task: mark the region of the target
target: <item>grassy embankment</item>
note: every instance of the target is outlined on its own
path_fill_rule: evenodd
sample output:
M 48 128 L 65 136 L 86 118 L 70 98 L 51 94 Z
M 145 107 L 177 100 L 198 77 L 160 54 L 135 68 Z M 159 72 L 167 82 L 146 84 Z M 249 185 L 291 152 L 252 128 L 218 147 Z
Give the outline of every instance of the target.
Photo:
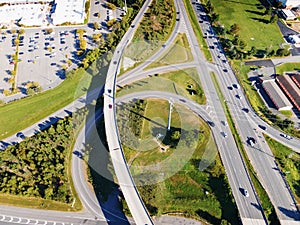
M 4 138 L 14 134 L 23 129 L 44 118 L 54 112 L 62 108 L 70 103 L 80 96 L 84 94 L 89 87 L 92 76 L 87 73 L 81 68 L 73 77 L 62 82 L 62 84 L 55 88 L 51 90 L 23 99 L 0 106 L 0 139 Z
M 198 43 L 201 48 L 206 59 L 211 62 L 212 61 L 212 57 L 209 49 L 201 31 L 199 23 L 197 18 L 195 14 L 192 6 L 190 1 L 188 0 L 183 0 L 184 4 L 191 23 L 191 25 L 196 36 Z
M 166 176 L 161 182 L 155 183 L 150 183 L 137 187 L 151 215 L 160 215 L 169 213 L 173 213 L 201 220 L 205 220 L 213 224 L 218 224 L 225 219 L 232 224 L 238 224 L 238 215 L 237 208 L 234 202 L 222 163 L 218 155 L 214 141 L 211 136 L 209 127 L 193 113 L 182 106 L 175 104 L 172 112 L 171 129 L 159 142 L 155 137 L 158 131 L 164 134 L 168 118 L 169 105 L 167 101 L 155 99 L 148 99 L 145 109 L 139 109 L 140 118 L 135 118 L 141 121 L 140 126 L 136 127 L 136 121 L 134 124 L 134 130 L 141 129 L 140 136 L 140 140 L 147 140 L 147 147 L 149 147 L 151 141 L 155 143 L 147 152 L 144 146 L 140 151 L 131 149 L 125 144 L 129 142 L 122 142 L 126 158 L 130 166 L 135 182 L 140 182 L 140 175 L 144 175 L 148 173 L 156 178 L 160 176 Z M 128 114 L 137 108 L 131 108 L 130 103 L 119 110 L 118 121 L 118 126 L 127 141 L 126 136 L 129 132 L 124 132 L 124 129 L 130 127 L 123 124 L 130 120 Z M 170 173 L 162 167 L 157 170 L 149 171 L 140 171 L 138 166 L 157 165 L 171 159 L 175 162 L 170 164 L 175 166 L 174 174 Z M 180 131 L 180 141 L 173 140 L 175 131 Z M 202 165 L 206 165 L 202 170 L 198 169 Z
M 229 126 L 235 139 L 235 141 L 242 154 L 250 176 L 256 191 L 258 195 L 266 217 L 270 223 L 279 224 L 279 222 L 273 205 L 272 204 L 268 195 L 261 184 L 249 160 L 245 151 L 232 117 L 230 113 L 229 109 L 225 101 L 224 102 L 225 99 L 222 93 L 215 75 L 214 73 L 211 73 L 213 80 L 215 86 L 221 103 L 225 111 Z
M 157 67 L 162 66 L 192 61 L 194 59 L 193 58 L 189 44 L 185 33 L 179 33 L 172 44 L 170 48 L 169 46 L 164 53 L 159 59 L 152 63 L 144 69 L 149 69 Z
M 144 79 L 139 80 L 129 85 L 124 86 L 123 88 L 118 90 L 117 96 L 120 96 L 135 92 L 151 90 L 156 91 L 161 91 L 168 92 L 181 95 L 189 98 L 200 104 L 205 104 L 206 100 L 199 78 L 197 71 L 193 68 L 189 68 L 184 70 L 174 71 L 149 77 Z

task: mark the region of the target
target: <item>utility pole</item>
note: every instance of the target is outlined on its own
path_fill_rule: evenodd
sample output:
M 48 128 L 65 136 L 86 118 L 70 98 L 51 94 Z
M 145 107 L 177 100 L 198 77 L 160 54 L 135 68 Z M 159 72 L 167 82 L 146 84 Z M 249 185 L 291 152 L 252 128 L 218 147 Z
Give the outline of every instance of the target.
M 168 126 L 167 130 L 169 131 L 170 130 L 171 122 L 171 116 L 173 104 L 172 99 L 170 99 L 169 102 L 170 105 L 169 110 L 168 122 Z

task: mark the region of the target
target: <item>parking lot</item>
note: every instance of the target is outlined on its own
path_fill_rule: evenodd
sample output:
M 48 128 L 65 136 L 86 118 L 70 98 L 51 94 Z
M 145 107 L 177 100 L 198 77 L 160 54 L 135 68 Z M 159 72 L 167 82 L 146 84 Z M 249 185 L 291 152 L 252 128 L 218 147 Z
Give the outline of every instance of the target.
M 0 68 L 2 76 L 0 80 L 0 98 L 6 102 L 15 99 L 26 96 L 26 84 L 29 82 L 38 82 L 43 91 L 54 87 L 60 84 L 65 78 L 65 68 L 76 68 L 81 62 L 77 56 L 78 44 L 78 38 L 76 34 L 76 29 L 82 29 L 86 31 L 84 38 L 87 42 L 87 50 L 95 48 L 97 45 L 93 40 L 93 34 L 101 33 L 104 37 L 109 31 L 106 26 L 108 9 L 105 6 L 102 1 L 92 2 L 89 23 L 85 25 L 65 26 L 57 27 L 35 28 L 29 28 L 25 29 L 25 33 L 21 35 L 18 51 L 18 65 L 16 79 L 17 87 L 20 91 L 19 93 L 5 98 L 4 90 L 11 90 L 12 85 L 8 80 L 13 77 L 10 73 L 14 68 L 14 64 L 11 55 L 15 54 L 17 49 L 14 45 L 14 39 L 19 35 L 8 30 L 2 30 L 0 34 Z M 115 18 L 120 19 L 121 10 L 117 9 L 109 19 Z M 93 24 L 96 21 L 99 25 L 99 29 L 95 31 Z M 50 28 L 54 31 L 52 32 L 46 32 Z M 97 13 L 101 13 L 99 18 Z

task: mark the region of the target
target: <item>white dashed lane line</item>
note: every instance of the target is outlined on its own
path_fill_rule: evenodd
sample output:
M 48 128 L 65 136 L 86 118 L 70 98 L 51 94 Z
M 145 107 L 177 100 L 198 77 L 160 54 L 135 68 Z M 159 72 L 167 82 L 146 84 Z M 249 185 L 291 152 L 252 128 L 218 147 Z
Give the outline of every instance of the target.
M 39 220 L 25 218 L 9 216 L 4 215 L 0 215 L 0 221 L 6 222 L 7 223 L 18 224 L 35 225 L 74 225 L 71 223 L 57 222 L 53 221 Z

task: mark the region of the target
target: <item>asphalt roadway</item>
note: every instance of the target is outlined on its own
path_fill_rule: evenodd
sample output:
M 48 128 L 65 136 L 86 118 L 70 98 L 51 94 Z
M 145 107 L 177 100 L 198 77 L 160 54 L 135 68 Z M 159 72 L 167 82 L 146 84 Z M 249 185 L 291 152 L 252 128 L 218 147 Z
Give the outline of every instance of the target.
M 117 179 L 128 206 L 133 217 L 137 225 L 146 225 L 154 224 L 138 192 L 130 173 L 130 171 L 127 165 L 120 141 L 118 132 L 114 102 L 114 97 L 116 85 L 116 77 L 119 72 L 122 55 L 123 51 L 126 46 L 131 40 L 138 25 L 142 21 L 143 16 L 151 2 L 152 1 L 147 0 L 144 4 L 135 18 L 131 26 L 127 32 L 126 32 L 121 41 L 116 48 L 115 53 L 112 58 L 112 62 L 109 67 L 106 80 L 104 96 L 104 107 L 103 107 L 105 123 L 105 128 L 109 150 Z
M 250 120 L 242 109 L 245 107 L 251 108 L 251 107 L 246 99 L 246 96 L 242 90 L 237 88 L 230 91 L 227 87 L 239 83 L 227 60 L 213 30 L 208 23 L 201 23 L 201 30 L 210 32 L 212 38 L 208 39 L 207 40 L 209 46 L 214 45 L 217 47 L 210 50 L 215 64 L 217 65 L 215 71 L 220 87 L 227 102 L 232 116 L 239 133 L 245 149 L 250 160 L 273 204 L 281 224 L 297 224 L 300 220 L 299 213 L 295 205 L 295 201 L 282 175 L 282 173 L 276 164 L 275 159 L 269 147 L 266 143 L 263 136 L 256 132 L 255 133 L 256 125 L 253 130 L 253 125 Z M 250 147 L 247 143 L 248 137 L 254 137 L 258 142 L 254 147 Z M 201 8 L 195 9 L 203 15 L 205 15 Z M 226 63 L 223 62 L 225 58 Z

